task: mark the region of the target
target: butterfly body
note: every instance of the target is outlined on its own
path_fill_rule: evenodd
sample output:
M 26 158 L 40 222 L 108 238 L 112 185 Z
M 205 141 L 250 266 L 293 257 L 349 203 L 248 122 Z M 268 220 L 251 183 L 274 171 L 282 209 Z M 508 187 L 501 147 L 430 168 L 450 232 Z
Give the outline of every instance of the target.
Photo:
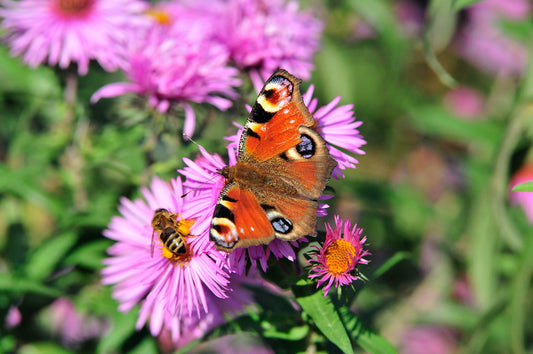
M 336 164 L 335 160 L 330 156 L 325 141 L 314 129 L 316 122 L 304 104 L 299 91 L 300 80 L 283 70 L 278 70 L 266 83 L 253 107 L 243 131 L 239 145 L 239 159 L 235 165 L 223 168 L 219 172 L 225 179 L 225 185 L 220 194 L 211 224 L 210 237 L 218 249 L 230 252 L 235 248 L 270 243 L 275 237 L 289 242 L 308 235 L 315 235 L 316 214 L 318 206 L 317 201 L 326 185 Z

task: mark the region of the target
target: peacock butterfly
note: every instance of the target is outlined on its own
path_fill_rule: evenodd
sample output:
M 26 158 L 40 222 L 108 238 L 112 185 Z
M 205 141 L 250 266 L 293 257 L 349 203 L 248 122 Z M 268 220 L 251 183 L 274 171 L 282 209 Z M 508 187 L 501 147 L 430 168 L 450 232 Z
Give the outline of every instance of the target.
M 322 193 L 337 163 L 330 155 L 324 140 L 314 128 L 317 123 L 305 105 L 300 93 L 300 80 L 281 68 L 269 78 L 259 94 L 246 123 L 240 140 L 238 161 L 235 165 L 225 167 L 217 172 L 225 178 L 225 185 L 222 189 L 216 205 L 210 229 L 210 240 L 214 241 L 217 249 L 230 252 L 235 248 L 266 244 L 276 238 L 286 241 L 292 241 L 302 237 L 316 235 L 315 229 L 318 204 L 317 199 Z

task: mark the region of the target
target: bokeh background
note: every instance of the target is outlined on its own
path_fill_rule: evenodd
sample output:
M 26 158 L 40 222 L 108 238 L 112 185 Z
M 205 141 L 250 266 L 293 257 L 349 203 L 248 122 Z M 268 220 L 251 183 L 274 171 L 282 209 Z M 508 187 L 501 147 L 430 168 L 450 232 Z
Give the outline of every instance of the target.
M 533 244 L 531 192 L 511 192 L 511 185 L 533 179 L 531 146 L 533 114 L 533 75 L 531 71 L 532 5 L 528 0 L 438 1 L 333 0 L 301 2 L 300 7 L 324 23 L 319 49 L 313 57 L 311 77 L 303 83 L 304 92 L 312 83 L 321 106 L 341 95 L 340 104 L 352 104 L 366 142 L 356 169 L 345 170 L 345 178 L 330 183 L 334 195 L 328 215 L 338 214 L 365 229 L 370 264 L 359 269 L 369 280 L 357 282 L 350 307 L 364 327 L 381 337 L 374 345 L 357 341 L 358 330 L 350 331 L 355 351 L 383 352 L 382 338 L 401 353 L 523 353 L 533 351 L 532 303 Z M 121 314 L 108 286 L 100 285 L 102 262 L 112 241 L 102 236 L 122 196 L 134 199 L 154 175 L 167 179 L 176 177 L 176 170 L 184 166 L 182 158 L 196 156 L 199 147 L 182 139 L 183 111 L 172 107 L 164 115 L 153 111 L 142 96 L 127 95 L 91 103 L 89 98 L 103 85 L 125 79 L 122 71 L 107 72 L 92 61 L 87 75 L 78 75 L 75 101 L 67 97 L 72 70 L 42 65 L 33 69 L 9 54 L 9 42 L 5 37 L 0 53 L 0 352 L 152 352 L 173 350 L 167 338 L 153 338 L 146 329 L 135 331 L 136 310 Z M 260 305 L 261 325 L 246 327 L 255 317 L 245 313 L 239 321 L 208 332 L 186 350 L 254 350 L 266 352 L 335 352 L 340 350 L 323 339 L 265 330 L 280 321 L 266 301 Z M 245 104 L 252 104 L 256 94 L 249 77 L 242 73 L 242 94 L 229 111 L 223 113 L 212 107 L 194 106 L 197 118 L 195 140 L 209 151 L 226 154 L 221 137 L 236 133 L 231 121 L 243 124 L 246 118 Z

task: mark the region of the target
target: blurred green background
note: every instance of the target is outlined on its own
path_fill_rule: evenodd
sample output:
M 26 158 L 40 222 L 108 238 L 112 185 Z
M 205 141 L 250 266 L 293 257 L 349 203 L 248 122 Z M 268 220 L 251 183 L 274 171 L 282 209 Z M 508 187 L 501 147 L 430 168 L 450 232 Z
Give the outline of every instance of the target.
M 459 54 L 457 41 L 462 30 L 468 29 L 471 1 L 432 1 L 334 0 L 303 5 L 320 7 L 326 25 L 311 81 L 303 82 L 304 90 L 312 83 L 321 106 L 342 95 L 341 104 L 353 104 L 357 119 L 365 122 L 360 129 L 367 143 L 357 169 L 344 171 L 347 178 L 330 183 L 335 192 L 329 215 L 339 214 L 364 228 L 372 256 L 370 266 L 361 269 L 371 280 L 357 284 L 358 296 L 352 307 L 363 323 L 404 353 L 416 352 L 415 348 L 425 348 L 427 353 L 467 352 L 522 353 L 533 351 L 532 307 L 533 233 L 522 209 L 509 204 L 509 178 L 527 161 L 531 138 L 533 83 L 529 65 L 518 73 L 491 72 Z M 119 197 L 135 198 L 154 174 L 170 179 L 183 164 L 182 157 L 197 155 L 197 146 L 182 141 L 176 112 L 153 118 L 140 99 L 129 96 L 90 104 L 89 97 L 104 84 L 122 79 L 121 73 L 105 73 L 95 64 L 80 82 L 75 104 L 64 103 L 65 73 L 52 67 L 29 68 L 0 48 L 0 322 L 14 305 L 21 313 L 21 322 L 12 328 L 2 323 L 0 351 L 53 352 L 156 352 L 157 344 L 147 331 L 133 332 L 137 313 L 119 314 L 109 288 L 99 284 L 101 261 L 112 242 L 100 235 L 116 211 Z M 69 347 L 48 325 L 46 308 L 55 300 L 66 296 L 80 313 L 110 329 L 104 338 L 91 338 Z M 197 110 L 198 117 L 206 117 L 198 142 L 210 151 L 224 154 L 220 131 L 234 134 L 231 119 L 243 124 L 246 116 L 242 103 L 252 104 L 255 94 L 248 95 L 220 120 L 212 119 L 219 111 Z M 531 12 L 524 19 L 498 21 L 499 30 L 529 51 L 533 34 Z M 474 108 L 464 111 L 461 99 L 467 100 L 473 91 Z M 293 344 L 277 338 L 275 352 Z M 373 273 L 385 265 L 386 272 Z

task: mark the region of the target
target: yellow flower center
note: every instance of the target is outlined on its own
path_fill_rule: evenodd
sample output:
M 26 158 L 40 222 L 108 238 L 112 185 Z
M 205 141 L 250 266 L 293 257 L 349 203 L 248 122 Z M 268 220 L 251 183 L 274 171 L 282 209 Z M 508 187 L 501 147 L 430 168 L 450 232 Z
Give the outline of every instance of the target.
M 86 13 L 93 6 L 94 0 L 59 0 L 58 3 L 59 10 L 66 15 L 78 15 Z
M 333 242 L 328 248 L 325 253 L 326 263 L 329 272 L 336 275 L 343 274 L 351 270 L 354 265 L 353 260 L 357 254 L 356 250 L 350 242 L 341 239 Z
M 162 25 L 167 25 L 171 24 L 172 20 L 171 15 L 166 12 L 160 9 L 152 9 L 147 12 L 147 14 L 151 17 L 158 23 Z

